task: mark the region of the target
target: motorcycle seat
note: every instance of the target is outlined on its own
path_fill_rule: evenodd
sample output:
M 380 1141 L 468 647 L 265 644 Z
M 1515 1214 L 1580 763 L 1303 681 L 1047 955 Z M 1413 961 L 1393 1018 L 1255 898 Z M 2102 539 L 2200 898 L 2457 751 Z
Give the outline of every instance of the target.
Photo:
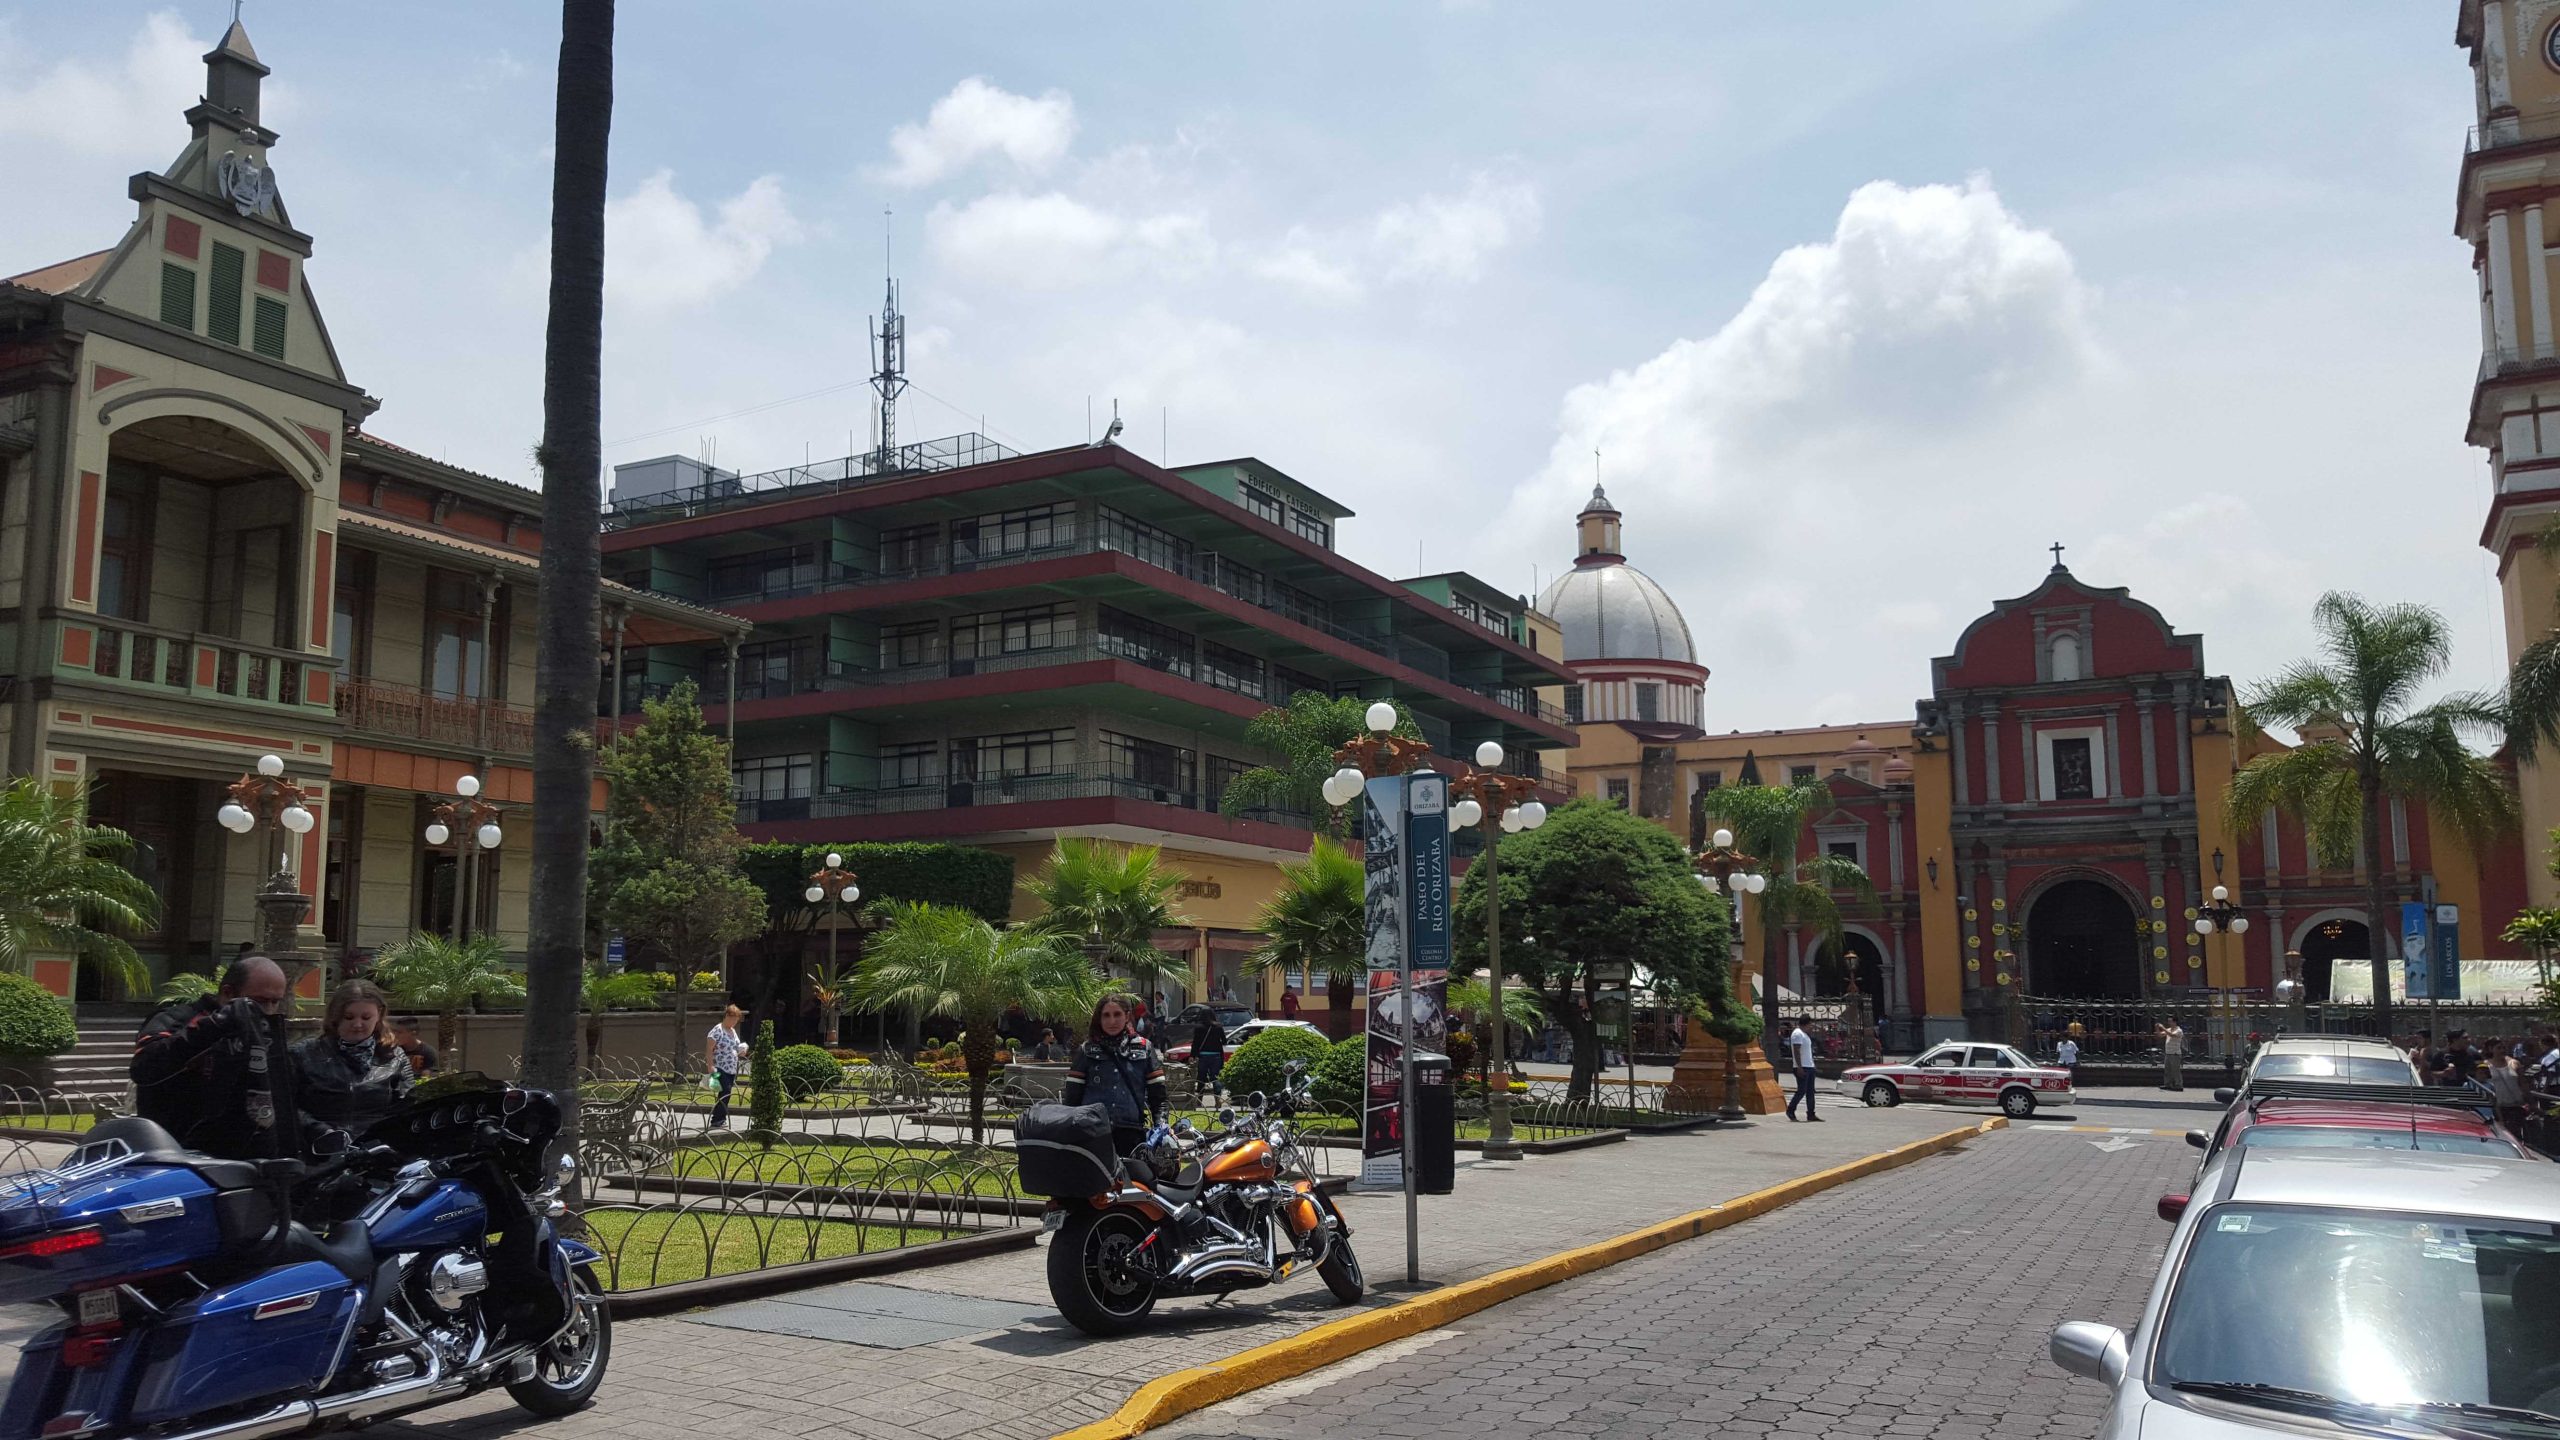
M 83 1137 L 84 1144 L 110 1140 L 122 1141 L 142 1159 L 155 1164 L 188 1168 L 218 1192 L 257 1190 L 264 1183 L 257 1162 L 215 1158 L 186 1149 L 162 1124 L 139 1116 L 125 1116 L 100 1122 Z
M 283 1247 L 286 1258 L 299 1261 L 314 1260 L 327 1264 L 356 1285 L 370 1285 L 375 1281 L 376 1257 L 369 1226 L 361 1219 L 351 1219 L 339 1225 L 325 1238 L 299 1222 L 287 1225 Z

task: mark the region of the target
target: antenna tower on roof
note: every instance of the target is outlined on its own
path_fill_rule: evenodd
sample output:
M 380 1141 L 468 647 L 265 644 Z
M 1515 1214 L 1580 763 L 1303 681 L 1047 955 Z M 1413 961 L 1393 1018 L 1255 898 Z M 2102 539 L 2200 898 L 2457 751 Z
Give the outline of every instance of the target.
M 876 318 L 871 337 L 874 371 L 869 381 L 877 397 L 877 447 L 872 458 L 875 472 L 897 469 L 896 402 L 908 385 L 906 362 L 905 319 L 899 308 L 899 285 L 894 277 L 891 252 L 890 211 L 884 210 L 884 270 L 887 274 L 883 310 Z

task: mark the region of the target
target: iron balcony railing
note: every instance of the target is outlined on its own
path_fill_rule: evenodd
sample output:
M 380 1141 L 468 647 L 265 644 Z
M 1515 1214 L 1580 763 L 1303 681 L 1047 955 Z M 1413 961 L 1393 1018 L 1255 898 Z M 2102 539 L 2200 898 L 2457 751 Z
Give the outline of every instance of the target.
M 906 784 L 828 790 L 806 797 L 741 797 L 738 802 L 739 823 L 901 814 L 954 809 L 970 809 L 1083 798 L 1121 798 L 1210 813 L 1219 811 L 1219 796 L 1194 779 L 1136 776 L 1115 768 L 1071 767 L 1043 773 L 965 777 L 934 775 Z M 1299 828 L 1312 828 L 1311 816 L 1275 808 L 1251 811 L 1241 817 Z
M 975 432 L 822 462 L 737 477 L 717 477 L 691 488 L 615 499 L 602 520 L 607 531 L 701 515 L 752 504 L 852 489 L 917 474 L 951 470 L 1016 458 L 1021 453 Z
M 2517 113 L 2495 117 L 2466 131 L 2465 153 L 2478 153 L 2547 139 L 2560 138 L 2560 117 L 2540 115 L 2527 117 Z
M 337 712 L 353 732 L 515 755 L 531 754 L 533 714 L 530 709 L 493 702 L 436 695 L 415 686 L 368 678 L 341 677 L 335 692 Z

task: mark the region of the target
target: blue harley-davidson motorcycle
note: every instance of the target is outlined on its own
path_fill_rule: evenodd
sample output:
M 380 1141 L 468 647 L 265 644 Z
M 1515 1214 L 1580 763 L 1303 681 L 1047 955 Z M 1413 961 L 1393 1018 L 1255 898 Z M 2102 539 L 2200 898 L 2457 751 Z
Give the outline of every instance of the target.
M 428 1082 L 343 1154 L 320 1162 L 216 1160 L 181 1149 L 161 1126 L 136 1118 L 102 1122 L 60 1167 L 0 1180 L 0 1303 L 53 1302 L 64 1318 L 27 1342 L 0 1411 L 0 1439 L 145 1436 L 158 1440 L 253 1440 L 373 1421 L 503 1386 L 519 1404 L 545 1417 L 578 1409 L 600 1386 L 610 1353 L 610 1324 L 592 1250 L 554 1231 L 572 1161 L 545 1176 L 541 1158 L 560 1127 L 551 1096 L 466 1074 Z M 296 1219 L 296 1210 L 344 1215 L 325 1235 Z

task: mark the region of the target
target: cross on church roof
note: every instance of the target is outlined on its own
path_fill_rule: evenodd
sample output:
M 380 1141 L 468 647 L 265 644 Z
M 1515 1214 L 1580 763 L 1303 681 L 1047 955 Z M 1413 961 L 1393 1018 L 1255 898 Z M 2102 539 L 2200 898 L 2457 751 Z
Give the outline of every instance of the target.
M 2054 556 L 2054 570 L 2060 570 L 2064 568 L 2062 557 L 2065 547 L 2058 541 L 2049 547 Z

